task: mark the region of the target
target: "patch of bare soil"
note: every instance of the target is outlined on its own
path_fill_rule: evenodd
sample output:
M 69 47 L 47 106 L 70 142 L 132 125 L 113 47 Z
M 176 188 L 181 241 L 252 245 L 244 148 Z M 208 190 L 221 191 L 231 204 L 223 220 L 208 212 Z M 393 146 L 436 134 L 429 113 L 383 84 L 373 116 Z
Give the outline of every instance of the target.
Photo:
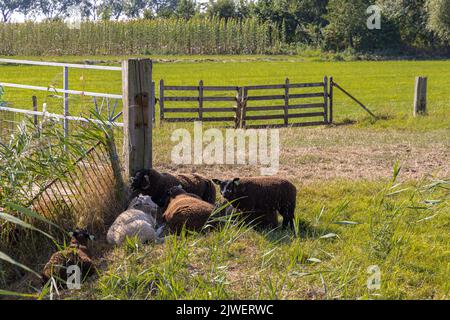
M 441 136 L 441 140 L 436 140 L 436 135 L 428 136 L 417 134 L 391 134 L 384 132 L 371 132 L 361 140 L 360 133 L 356 135 L 352 131 L 344 130 L 327 131 L 327 136 L 323 137 L 324 130 L 312 130 L 294 134 L 287 132 L 282 143 L 280 154 L 279 176 L 307 183 L 319 180 L 341 179 L 364 180 L 377 180 L 391 177 L 394 165 L 398 160 L 402 168 L 400 178 L 404 180 L 415 180 L 425 178 L 450 178 L 450 149 L 447 138 Z M 210 166 L 180 166 L 167 163 L 156 166 L 162 170 L 183 173 L 196 173 L 213 178 L 218 178 L 242 176 L 256 176 L 261 175 L 260 166 L 228 166 L 224 165 Z

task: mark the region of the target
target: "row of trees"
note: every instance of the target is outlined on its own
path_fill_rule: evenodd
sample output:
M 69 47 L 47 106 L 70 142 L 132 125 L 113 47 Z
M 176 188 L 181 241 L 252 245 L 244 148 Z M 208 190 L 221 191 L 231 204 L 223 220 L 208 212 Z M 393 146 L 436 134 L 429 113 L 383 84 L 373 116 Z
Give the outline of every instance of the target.
M 188 20 L 170 18 L 162 19 L 137 19 L 125 21 L 106 21 L 98 22 L 86 21 L 79 24 L 75 28 L 61 21 L 49 21 L 37 23 L 31 22 L 16 24 L 8 23 L 0 25 L 0 55 L 40 56 L 45 55 L 113 55 L 168 54 L 274 54 L 281 53 L 286 42 L 281 33 L 269 23 L 264 23 L 254 19 L 247 19 L 243 20 L 231 19 L 227 20 L 216 18 L 207 19 L 195 17 Z
M 117 20 L 125 18 L 138 19 L 175 18 L 188 20 L 196 17 L 240 20 L 254 18 L 264 23 L 269 22 L 283 33 L 288 43 L 301 43 L 339 50 L 350 48 L 361 50 L 403 48 L 433 49 L 440 48 L 447 48 L 450 40 L 450 0 L 208 0 L 34 0 L 0 0 L 0 13 L 3 21 L 7 21 L 16 13 L 20 13 L 30 20 L 37 16 L 50 20 L 60 20 L 75 13 L 80 14 L 84 20 L 94 21 L 99 20 Z M 381 30 L 369 30 L 366 24 L 368 17 L 366 10 L 370 5 L 376 5 L 382 10 Z

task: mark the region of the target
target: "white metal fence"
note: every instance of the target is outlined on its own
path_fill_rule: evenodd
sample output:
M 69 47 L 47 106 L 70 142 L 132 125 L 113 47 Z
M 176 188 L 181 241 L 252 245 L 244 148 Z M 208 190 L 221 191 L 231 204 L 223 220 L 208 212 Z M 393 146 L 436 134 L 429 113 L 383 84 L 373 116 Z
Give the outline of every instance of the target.
M 40 116 L 46 116 L 63 121 L 64 130 L 66 137 L 69 133 L 69 121 L 87 121 L 85 118 L 71 115 L 69 101 L 69 95 L 85 96 L 94 98 L 94 105 L 97 112 L 102 111 L 104 105 L 99 106 L 96 99 L 99 98 L 107 99 L 106 106 L 108 114 L 108 120 L 114 122 L 120 118 L 122 111 L 116 112 L 118 102 L 122 100 L 122 95 L 74 90 L 70 89 L 69 82 L 69 69 L 73 68 L 91 70 L 116 71 L 122 71 L 121 67 L 108 66 L 88 65 L 48 62 L 8 59 L 0 59 L 0 64 L 32 65 L 36 66 L 57 67 L 63 69 L 63 88 L 46 87 L 23 84 L 2 82 L 0 75 L 0 87 L 49 92 L 63 94 L 63 114 L 48 113 L 43 111 L 21 109 L 8 107 L 6 103 L 0 104 L 0 111 L 12 113 L 20 115 L 25 115 L 37 117 Z M 123 126 L 120 122 L 115 124 L 119 126 Z M 116 100 L 112 105 L 111 100 Z

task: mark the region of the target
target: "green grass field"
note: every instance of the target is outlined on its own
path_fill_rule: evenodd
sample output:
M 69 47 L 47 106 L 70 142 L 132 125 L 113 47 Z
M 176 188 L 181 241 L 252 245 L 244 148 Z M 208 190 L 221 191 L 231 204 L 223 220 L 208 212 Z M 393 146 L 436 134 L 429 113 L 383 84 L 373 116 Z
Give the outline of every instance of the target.
M 364 61 L 342 62 L 319 62 L 307 57 L 270 57 L 258 56 L 250 58 L 237 56 L 213 57 L 155 57 L 154 73 L 153 77 L 156 82 L 164 78 L 166 85 L 197 85 L 200 80 L 204 80 L 205 85 L 231 85 L 282 84 L 287 76 L 293 82 L 320 82 L 325 75 L 334 77 L 334 80 L 380 115 L 399 116 L 411 115 L 414 90 L 414 80 L 416 76 L 425 75 L 429 78 L 429 114 L 441 119 L 449 116 L 450 90 L 450 61 Z M 0 80 L 4 82 L 21 83 L 42 86 L 62 87 L 62 69 L 53 67 L 17 66 L 0 65 Z M 71 69 L 70 74 L 71 89 L 88 91 L 121 94 L 121 74 L 118 72 Z M 342 94 L 336 92 L 335 111 L 337 121 L 366 115 L 360 108 Z M 6 97 L 15 107 L 26 108 L 31 106 L 31 91 L 7 88 Z M 67 57 L 47 58 L 42 60 L 76 62 L 88 61 L 116 65 L 125 57 Z M 52 111 L 62 113 L 60 99 L 50 98 L 47 93 L 36 93 L 39 102 L 47 101 Z M 73 107 L 70 112 L 75 114 L 92 106 L 92 100 L 85 98 L 82 108 L 77 98 L 73 97 Z
M 156 246 L 137 245 L 132 239 L 120 249 L 104 246 L 104 234 L 100 237 L 95 259 L 100 265 L 99 277 L 84 285 L 81 292 L 66 292 L 64 297 L 70 299 L 90 298 L 105 299 L 323 299 L 448 299 L 450 283 L 449 237 L 450 119 L 450 61 L 359 61 L 337 62 L 322 61 L 306 55 L 302 57 L 229 56 L 219 57 L 155 57 L 154 80 L 164 79 L 168 85 L 196 85 L 200 79 L 207 85 L 236 85 L 281 84 L 287 76 L 293 82 L 321 81 L 324 75 L 333 76 L 335 81 L 363 102 L 382 119 L 374 121 L 360 108 L 342 94 L 336 92 L 335 103 L 336 125 L 311 128 L 290 128 L 281 130 L 280 175 L 293 181 L 298 189 L 297 206 L 298 232 L 278 231 L 262 233 L 236 224 L 212 233 L 168 238 L 165 244 Z M 170 163 L 171 133 L 178 128 L 193 129 L 189 124 L 168 124 L 154 129 L 154 148 L 155 166 L 162 171 L 189 173 L 196 172 L 212 178 L 258 175 L 259 170 L 253 166 L 180 166 Z M 45 86 L 52 84 L 61 88 L 62 71 L 57 68 L 0 65 L 0 81 Z M 70 75 L 71 89 L 121 94 L 120 72 L 87 71 L 73 70 Z M 412 118 L 414 78 L 420 75 L 429 77 L 428 117 Z M 30 108 L 32 92 L 7 89 L 4 99 L 17 108 Z M 82 62 L 86 60 L 116 66 L 123 57 L 43 57 L 44 61 Z M 381 269 L 381 290 L 367 289 L 368 268 L 375 265 Z M 53 112 L 62 113 L 61 100 L 38 93 L 39 102 L 48 101 Z M 93 103 L 72 99 L 73 113 L 88 112 Z M 391 181 L 396 162 L 402 167 L 395 183 Z M 11 286 L 16 291 L 30 291 L 23 286 Z

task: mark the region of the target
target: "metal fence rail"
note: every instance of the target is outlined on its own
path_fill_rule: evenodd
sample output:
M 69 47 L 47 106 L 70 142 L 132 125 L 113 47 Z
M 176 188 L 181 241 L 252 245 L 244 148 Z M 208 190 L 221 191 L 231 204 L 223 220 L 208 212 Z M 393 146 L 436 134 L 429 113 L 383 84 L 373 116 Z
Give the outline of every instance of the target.
M 0 82 L 0 86 L 14 88 L 39 91 L 44 91 L 64 94 L 63 95 L 64 117 L 63 122 L 65 135 L 68 136 L 69 132 L 69 118 L 70 114 L 69 95 L 87 96 L 97 98 L 115 99 L 120 100 L 122 99 L 122 95 L 103 93 L 87 92 L 69 89 L 69 69 L 71 68 L 95 70 L 114 71 L 121 71 L 122 67 L 120 67 L 74 64 L 49 62 L 24 60 L 6 59 L 0 59 L 0 63 L 11 64 L 56 67 L 63 68 L 63 88 L 44 87 L 31 85 Z

